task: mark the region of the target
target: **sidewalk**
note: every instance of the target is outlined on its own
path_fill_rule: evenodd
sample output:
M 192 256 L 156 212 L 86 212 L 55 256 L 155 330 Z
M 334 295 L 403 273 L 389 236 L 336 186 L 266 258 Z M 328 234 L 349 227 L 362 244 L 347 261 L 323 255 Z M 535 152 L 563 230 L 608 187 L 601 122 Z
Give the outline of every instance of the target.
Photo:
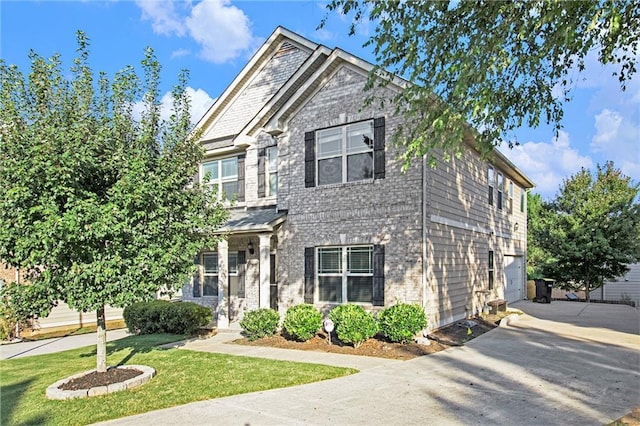
M 10 359 L 22 357 L 53 353 L 87 346 L 96 345 L 97 337 L 97 332 L 78 335 L 69 336 L 33 341 L 25 341 L 0 345 L 0 359 Z M 127 329 L 119 329 L 117 330 L 111 330 L 107 331 L 107 341 L 114 341 L 129 336 Z

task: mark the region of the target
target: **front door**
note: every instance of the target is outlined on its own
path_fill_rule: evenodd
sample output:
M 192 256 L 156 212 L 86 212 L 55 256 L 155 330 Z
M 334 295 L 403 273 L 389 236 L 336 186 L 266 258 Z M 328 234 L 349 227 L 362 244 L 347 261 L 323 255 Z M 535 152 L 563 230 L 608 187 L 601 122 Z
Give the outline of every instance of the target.
M 507 302 L 515 302 L 523 299 L 523 258 L 519 256 L 504 256 L 504 276 L 505 280 L 504 297 Z
M 241 320 L 246 302 L 245 287 L 246 265 L 246 256 L 244 251 L 239 251 L 237 252 L 229 252 L 228 259 L 228 280 L 229 310 L 229 321 L 232 322 Z

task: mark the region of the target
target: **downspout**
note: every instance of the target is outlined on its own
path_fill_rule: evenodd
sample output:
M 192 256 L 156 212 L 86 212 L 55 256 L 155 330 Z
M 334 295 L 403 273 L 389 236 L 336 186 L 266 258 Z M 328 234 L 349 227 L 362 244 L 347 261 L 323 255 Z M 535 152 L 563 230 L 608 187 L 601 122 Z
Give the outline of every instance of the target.
M 427 156 L 423 154 L 422 169 L 422 235 L 422 305 L 424 310 L 427 311 L 427 280 L 427 221 L 427 187 L 426 183 L 427 177 Z M 428 328 L 431 326 L 431 321 L 429 321 Z
M 15 268 L 15 284 L 18 285 L 20 284 L 20 275 L 19 268 Z M 20 321 L 16 320 L 15 329 L 15 338 L 19 338 L 20 337 L 19 322 Z

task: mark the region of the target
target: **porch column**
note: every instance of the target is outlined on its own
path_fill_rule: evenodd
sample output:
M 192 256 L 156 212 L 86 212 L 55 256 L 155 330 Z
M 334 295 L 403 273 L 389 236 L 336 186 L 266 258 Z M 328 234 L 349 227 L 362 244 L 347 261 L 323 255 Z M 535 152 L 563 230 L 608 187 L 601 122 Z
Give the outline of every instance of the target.
M 217 328 L 222 329 L 229 328 L 228 303 L 229 305 L 228 284 L 228 241 L 222 239 L 218 244 L 218 293 L 217 316 Z
M 259 258 L 260 262 L 259 275 L 259 308 L 270 308 L 270 258 L 271 240 L 272 234 L 259 234 Z

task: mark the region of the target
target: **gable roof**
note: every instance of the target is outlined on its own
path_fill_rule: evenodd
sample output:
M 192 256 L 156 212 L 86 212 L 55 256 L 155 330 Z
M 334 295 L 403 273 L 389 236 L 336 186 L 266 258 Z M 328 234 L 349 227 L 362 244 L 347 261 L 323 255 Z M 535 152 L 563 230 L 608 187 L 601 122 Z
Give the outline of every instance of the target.
M 225 146 L 241 146 L 246 144 L 247 138 L 251 140 L 261 130 L 275 135 L 282 132 L 289 117 L 293 116 L 331 77 L 339 67 L 346 66 L 366 76 L 375 69 L 374 65 L 339 48 L 331 49 L 313 42 L 283 27 L 279 26 L 252 57 L 248 63 L 196 125 L 196 130 L 203 129 L 202 142 L 225 141 Z M 493 160 L 494 164 L 508 173 L 512 179 L 524 188 L 533 188 L 535 184 L 503 154 L 495 148 Z M 392 76 L 388 86 L 401 90 L 411 83 L 397 76 Z M 466 142 L 475 149 L 473 141 Z

